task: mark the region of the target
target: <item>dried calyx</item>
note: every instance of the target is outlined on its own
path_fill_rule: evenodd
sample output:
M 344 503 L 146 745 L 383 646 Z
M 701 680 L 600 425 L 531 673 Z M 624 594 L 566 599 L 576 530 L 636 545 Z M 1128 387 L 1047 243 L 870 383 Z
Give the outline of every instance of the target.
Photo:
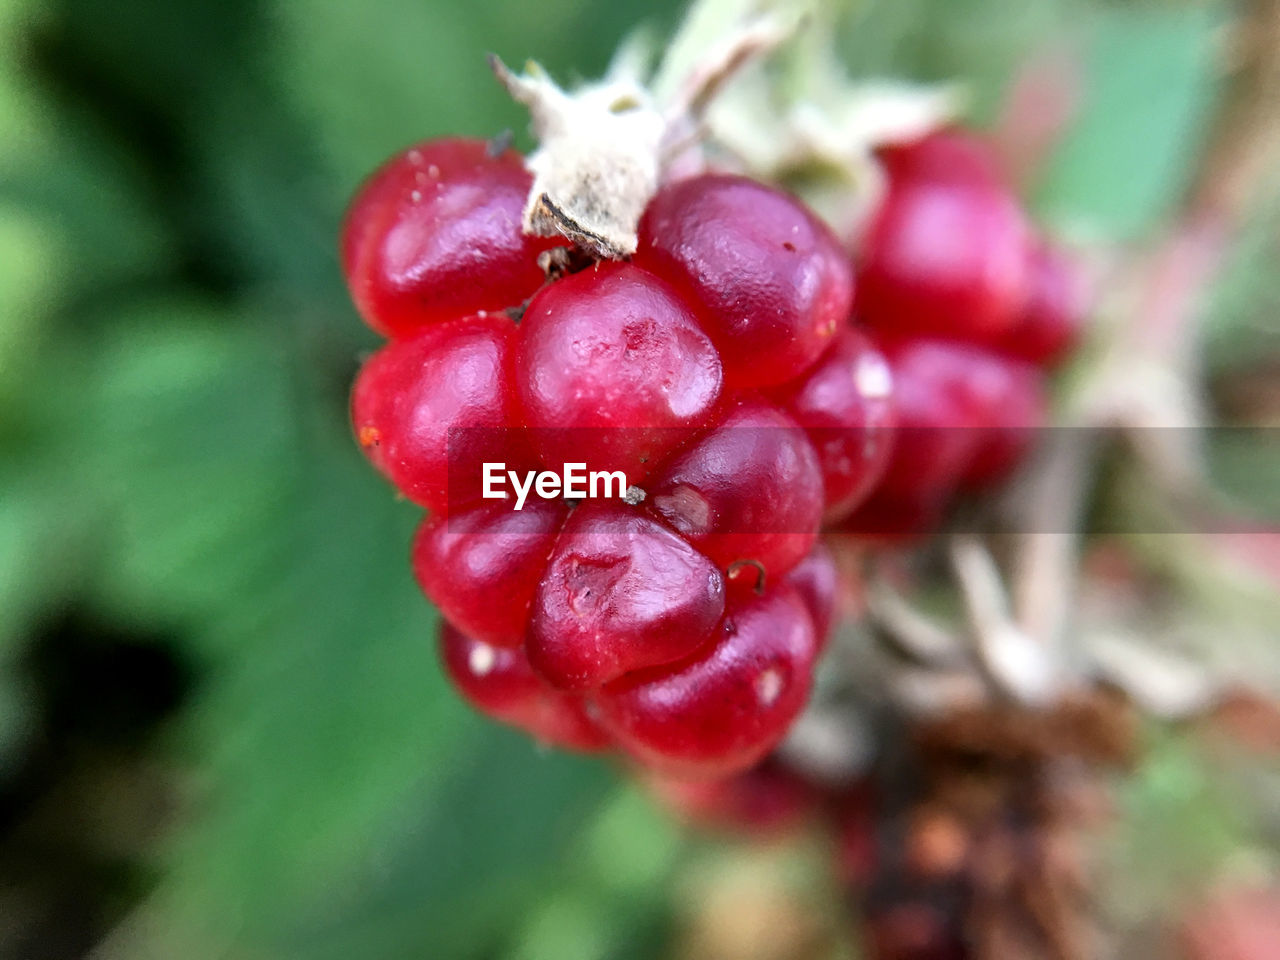
M 767 13 L 749 17 L 731 9 L 721 19 L 706 16 L 705 5 L 695 5 L 660 65 L 649 75 L 643 38 L 624 44 L 604 78 L 567 92 L 533 61 L 519 74 L 491 55 L 491 69 L 513 98 L 528 109 L 538 146 L 525 161 L 534 178 L 524 212 L 524 232 L 541 237 L 565 236 L 596 259 L 621 259 L 636 252 L 638 220 L 662 182 L 703 171 L 712 152 L 717 166 L 777 181 L 798 170 L 820 170 L 824 176 L 809 178 L 818 200 L 826 186 L 837 186 L 845 201 L 841 210 L 829 210 L 838 232 L 846 232 L 851 219 L 870 207 L 883 184 L 872 153 L 879 146 L 915 139 L 957 118 L 964 99 L 957 87 L 924 87 L 894 82 L 854 82 L 842 72 L 830 50 L 830 34 L 813 14 Z M 794 48 L 780 70 L 765 68 L 764 59 L 786 47 Z

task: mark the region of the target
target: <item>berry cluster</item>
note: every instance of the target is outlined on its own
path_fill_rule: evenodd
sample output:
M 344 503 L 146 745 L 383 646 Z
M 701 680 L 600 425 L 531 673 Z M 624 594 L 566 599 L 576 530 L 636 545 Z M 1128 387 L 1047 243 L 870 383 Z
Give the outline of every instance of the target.
M 982 143 L 962 133 L 945 131 L 882 153 L 889 188 L 860 243 L 857 317 L 870 328 L 892 365 L 899 427 L 890 464 L 880 486 L 849 521 L 848 528 L 863 534 L 898 536 L 930 531 L 955 493 L 984 489 L 1005 476 L 1016 465 L 1034 430 L 1045 422 L 1044 373 L 1061 359 L 1076 338 L 1084 313 L 1082 284 L 1071 260 L 1035 235 L 1018 200 Z
M 830 628 L 836 571 L 816 539 L 821 526 L 893 537 L 931 530 L 954 494 L 988 486 L 1008 473 L 1044 416 L 1043 378 L 1074 338 L 1081 315 L 1079 286 L 1070 262 L 1034 234 L 1014 195 L 979 142 L 949 130 L 883 153 L 889 188 L 858 246 L 856 304 L 853 262 L 828 229 L 793 198 L 744 177 L 710 174 L 672 182 L 652 199 L 640 224 L 638 252 L 627 262 L 586 263 L 562 241 L 525 236 L 520 222 L 531 179 L 519 155 L 478 141 L 447 139 L 421 144 L 394 157 L 362 188 L 349 212 L 342 243 L 343 267 L 361 315 L 391 341 L 364 364 L 351 401 L 356 436 L 367 455 L 403 494 L 430 511 L 412 548 L 414 574 L 443 615 L 440 648 L 452 681 L 477 708 L 549 742 L 581 749 L 617 748 L 665 773 L 726 774 L 755 764 L 779 741 L 807 698 L 814 661 Z M 486 463 L 519 472 L 621 471 L 631 486 L 625 499 L 489 499 L 485 491 Z
M 545 741 L 581 749 L 617 747 L 651 767 L 683 774 L 719 775 L 751 767 L 776 745 L 807 700 L 815 659 L 829 630 L 836 572 L 817 540 L 820 526 L 846 516 L 869 496 L 887 465 L 893 419 L 891 374 L 882 353 L 848 323 L 854 294 L 852 264 L 832 232 L 794 199 L 737 175 L 705 175 L 669 184 L 652 199 L 643 218 L 635 257 L 568 270 L 575 257 L 521 231 L 521 214 L 531 182 L 518 155 L 475 141 L 448 139 L 418 145 L 391 159 L 360 191 L 348 216 L 342 244 L 343 266 L 359 312 L 391 341 L 367 361 L 353 390 L 352 413 L 357 438 L 370 459 L 404 495 L 430 511 L 412 548 L 415 576 L 443 615 L 440 643 L 446 670 L 474 706 Z M 622 471 L 640 495 L 577 502 L 533 497 L 523 504 L 485 498 L 482 480 L 486 463 L 516 470 Z

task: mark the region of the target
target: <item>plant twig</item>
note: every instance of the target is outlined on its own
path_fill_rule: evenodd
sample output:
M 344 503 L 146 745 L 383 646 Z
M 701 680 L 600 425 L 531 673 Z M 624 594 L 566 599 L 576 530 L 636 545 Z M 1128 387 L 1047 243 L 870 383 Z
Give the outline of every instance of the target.
M 867 607 L 870 618 L 902 653 L 923 666 L 936 667 L 955 667 L 965 663 L 966 655 L 963 645 L 958 638 L 945 628 L 916 609 L 884 580 L 876 578 L 868 586 Z
M 1004 583 L 993 557 L 980 541 L 972 537 L 956 537 L 951 544 L 951 559 L 961 591 L 973 641 L 976 661 L 996 694 L 1026 704 L 1044 704 L 1054 695 L 1056 667 L 1051 662 L 1044 647 L 1032 641 L 1011 619 Z

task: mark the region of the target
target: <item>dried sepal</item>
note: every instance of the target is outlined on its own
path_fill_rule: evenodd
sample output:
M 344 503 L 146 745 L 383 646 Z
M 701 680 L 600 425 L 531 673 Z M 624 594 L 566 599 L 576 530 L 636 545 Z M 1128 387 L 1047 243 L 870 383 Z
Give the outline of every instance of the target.
M 604 79 L 567 93 L 535 63 L 527 64 L 523 73 L 515 73 L 494 55 L 489 65 L 514 99 L 528 108 L 539 147 L 525 161 L 534 179 L 524 214 L 524 232 L 540 236 L 565 236 L 597 258 L 624 258 L 636 250 L 639 219 L 659 185 L 665 166 L 681 158 L 689 144 L 696 142 L 700 114 L 728 77 L 745 63 L 775 47 L 794 29 L 790 21 L 770 17 L 752 20 L 728 32 L 693 60 L 667 96 L 659 100 L 642 80 L 648 53 L 644 35 L 635 35 L 621 47 Z M 676 68 L 670 56 L 662 69 L 667 76 Z
M 664 118 L 643 85 L 624 79 L 609 79 L 583 87 L 571 94 L 561 89 L 538 65 L 530 63 L 523 74 L 515 74 L 495 56 L 489 59 L 494 72 L 513 97 L 529 109 L 539 146 L 526 160 L 534 180 L 524 215 L 524 231 L 538 236 L 565 236 L 600 258 L 620 258 L 635 252 L 637 223 L 648 200 L 658 187 L 660 148 L 665 128 Z
M 800 6 L 803 25 L 767 64 L 758 62 L 734 76 L 707 111 L 703 131 L 710 150 L 718 150 L 747 174 L 764 179 L 789 183 L 842 235 L 855 235 L 884 192 L 884 176 L 874 152 L 881 147 L 915 140 L 958 119 L 967 105 L 967 94 L 959 85 L 923 85 L 898 81 L 850 78 L 831 41 L 837 31 L 829 7 L 799 2 L 787 5 L 795 14 Z

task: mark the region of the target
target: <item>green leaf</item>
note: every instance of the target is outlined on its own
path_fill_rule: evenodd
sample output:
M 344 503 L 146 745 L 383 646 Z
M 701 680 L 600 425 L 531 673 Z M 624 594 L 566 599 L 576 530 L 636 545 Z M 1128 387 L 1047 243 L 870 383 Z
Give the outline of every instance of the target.
M 298 917 L 279 946 L 281 954 L 305 960 L 342 960 L 355 954 L 375 960 L 393 960 L 405 956 L 468 956 L 489 952 L 522 917 L 530 904 L 546 898 L 556 878 L 578 869 L 583 854 L 577 841 L 585 825 L 591 823 L 610 779 L 601 763 L 538 749 L 525 738 L 469 716 L 448 766 L 431 768 L 424 780 L 427 796 L 415 801 L 416 815 L 407 816 L 384 837 L 358 873 L 346 879 L 337 898 L 331 892 Z
M 670 817 L 635 783 L 619 789 L 599 811 L 575 845 L 574 858 L 563 873 L 564 878 L 521 927 L 505 955 L 506 960 L 553 960 L 564 956 L 584 960 L 620 960 L 651 956 L 658 950 L 649 941 L 671 913 L 671 879 L 686 852 L 684 838 Z
M 97 590 L 104 603 L 128 621 L 158 616 L 169 621 L 220 613 L 232 597 L 252 595 L 277 576 L 295 466 L 292 456 L 296 429 L 291 417 L 288 373 L 262 337 L 235 327 L 236 317 L 191 301 L 165 299 L 129 307 L 120 321 L 106 323 L 108 332 L 93 350 L 86 394 L 75 398 L 82 411 L 75 423 L 82 429 L 71 441 L 88 463 L 86 496 L 94 506 L 98 540 L 92 547 L 104 558 Z
M 1231 249 L 1221 276 L 1214 286 L 1212 299 L 1201 326 L 1204 343 L 1204 361 L 1211 375 L 1231 376 L 1234 368 L 1257 368 L 1280 355 L 1280 273 L 1274 269 L 1276 237 L 1280 235 L 1280 191 L 1257 205 Z
M 1145 232 L 1177 202 L 1196 161 L 1204 124 L 1215 94 L 1215 77 L 1211 55 L 1216 15 L 1202 6 L 1179 7 L 1129 7 L 1100 10 L 1090 38 L 1082 113 L 1051 163 L 1037 201 L 1044 216 L 1079 234 L 1110 239 L 1130 239 Z
M 917 80 L 963 84 L 971 99 L 970 119 L 981 124 L 997 111 L 1010 76 L 1028 55 L 1055 36 L 1063 18 L 1061 0 L 1024 0 L 1013 5 L 1005 0 L 901 0 L 891 3 L 855 3 L 856 15 L 844 32 L 843 45 L 854 69 L 867 76 L 903 76 Z

